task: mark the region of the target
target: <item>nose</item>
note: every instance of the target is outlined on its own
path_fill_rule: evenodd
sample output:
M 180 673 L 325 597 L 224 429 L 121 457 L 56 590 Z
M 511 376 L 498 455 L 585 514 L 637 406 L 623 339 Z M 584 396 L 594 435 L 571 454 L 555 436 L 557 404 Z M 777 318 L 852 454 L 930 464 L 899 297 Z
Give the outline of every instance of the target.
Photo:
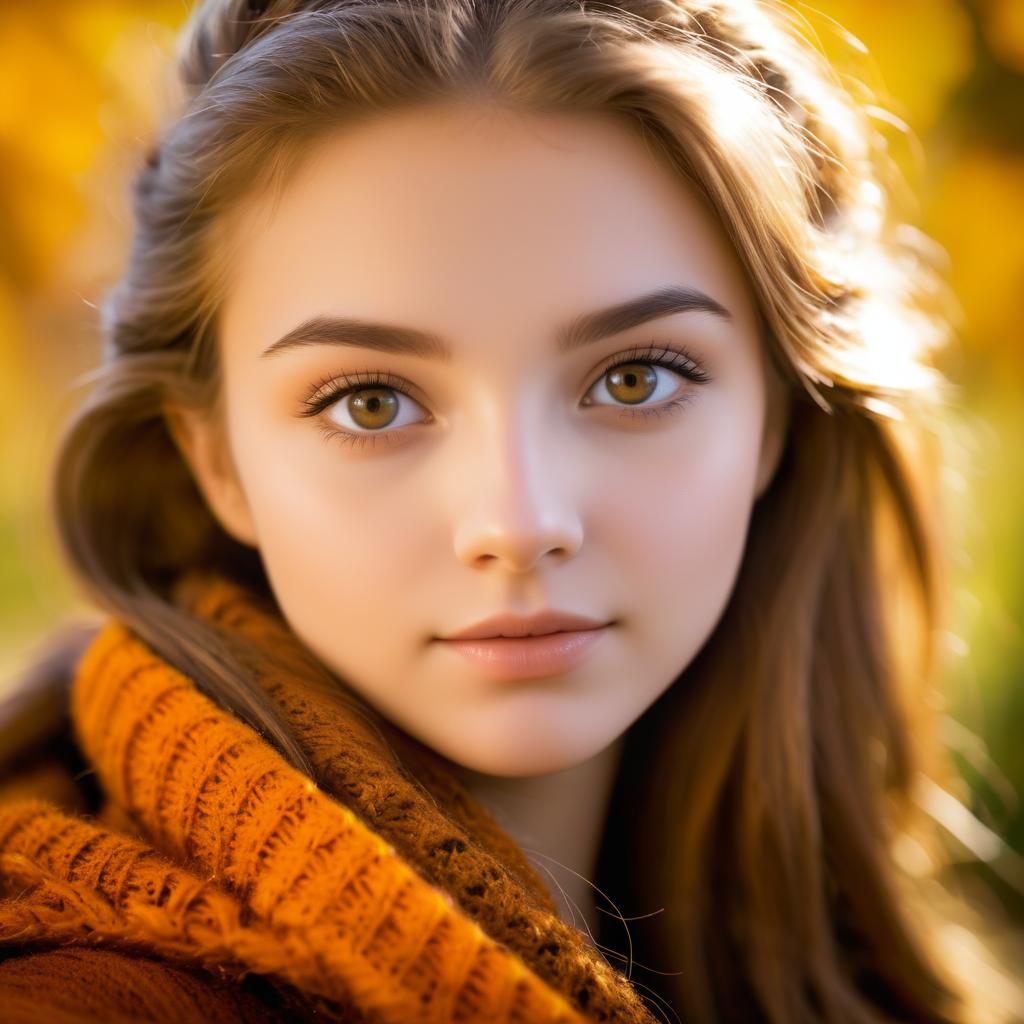
M 476 569 L 500 565 L 512 573 L 529 573 L 549 554 L 560 561 L 574 556 L 582 541 L 582 525 L 571 498 L 576 485 L 567 448 L 555 441 L 551 427 L 535 417 L 528 424 L 522 416 L 514 424 L 503 417 L 493 431 L 479 430 L 469 444 L 474 456 L 462 462 L 459 510 L 453 543 L 458 560 Z

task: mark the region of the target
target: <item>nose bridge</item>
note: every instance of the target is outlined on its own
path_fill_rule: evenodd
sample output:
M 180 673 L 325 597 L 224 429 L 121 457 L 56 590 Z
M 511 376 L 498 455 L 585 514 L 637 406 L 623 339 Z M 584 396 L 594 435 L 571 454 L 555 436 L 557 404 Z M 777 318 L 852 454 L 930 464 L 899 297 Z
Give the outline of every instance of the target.
M 580 545 L 578 510 L 574 507 L 571 475 L 566 472 L 566 453 L 551 424 L 534 403 L 506 392 L 505 396 L 481 409 L 466 425 L 466 437 L 459 447 L 465 457 L 462 467 L 468 478 L 461 489 L 456 534 L 457 555 L 469 563 L 499 559 L 520 570 L 529 568 L 549 551 L 565 557 Z

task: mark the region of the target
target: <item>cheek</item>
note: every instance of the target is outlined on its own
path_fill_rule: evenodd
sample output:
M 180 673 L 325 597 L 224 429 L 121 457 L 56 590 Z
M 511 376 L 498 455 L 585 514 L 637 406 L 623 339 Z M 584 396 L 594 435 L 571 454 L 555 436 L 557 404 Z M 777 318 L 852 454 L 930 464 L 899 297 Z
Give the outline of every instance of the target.
M 261 555 L 276 592 L 299 613 L 292 618 L 322 631 L 382 629 L 380 608 L 397 608 L 396 598 L 416 577 L 416 565 L 423 561 L 417 531 L 418 519 L 399 478 L 382 463 L 366 460 L 358 467 L 345 463 L 352 457 L 329 440 L 321 439 L 315 426 L 304 424 L 305 431 L 265 432 L 263 437 L 248 446 L 248 456 L 240 453 L 239 466 L 259 539 Z
M 664 643 L 666 627 L 678 640 L 680 658 L 691 655 L 715 625 L 730 595 L 741 562 L 754 496 L 761 436 L 759 403 L 721 400 L 707 403 L 702 410 L 655 444 L 636 445 L 630 459 L 607 457 L 616 463 L 609 466 L 596 507 L 602 509 L 599 545 L 607 550 L 615 571 L 636 582 L 633 601 L 645 620 L 636 624 L 644 631 L 649 625 L 653 642 L 661 624 L 660 643 Z

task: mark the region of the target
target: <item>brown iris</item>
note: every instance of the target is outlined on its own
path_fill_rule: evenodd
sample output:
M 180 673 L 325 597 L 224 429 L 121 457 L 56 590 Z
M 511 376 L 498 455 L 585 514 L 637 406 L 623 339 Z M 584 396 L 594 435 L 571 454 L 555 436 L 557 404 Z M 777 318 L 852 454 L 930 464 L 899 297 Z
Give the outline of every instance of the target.
M 642 363 L 629 363 L 613 368 L 607 375 L 607 390 L 616 398 L 629 404 L 636 404 L 647 399 L 655 390 L 657 379 L 655 367 Z
M 354 421 L 363 427 L 370 428 L 386 427 L 395 419 L 398 407 L 398 400 L 393 390 L 388 388 L 379 387 L 377 388 L 363 388 L 349 397 L 348 407 Z

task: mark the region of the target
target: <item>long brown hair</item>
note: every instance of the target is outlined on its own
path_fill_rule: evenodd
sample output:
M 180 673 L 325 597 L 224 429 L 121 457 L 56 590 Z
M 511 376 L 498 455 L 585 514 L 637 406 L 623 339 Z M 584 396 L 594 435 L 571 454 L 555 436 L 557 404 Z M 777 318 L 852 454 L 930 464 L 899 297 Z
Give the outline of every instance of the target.
M 898 186 L 868 114 L 780 6 L 725 0 L 297 0 L 208 0 L 196 7 L 179 51 L 185 107 L 153 147 L 134 184 L 135 234 L 128 266 L 103 307 L 104 360 L 89 381 L 96 386 L 66 428 L 53 469 L 53 507 L 63 556 L 91 600 L 133 628 L 149 645 L 309 772 L 302 750 L 250 678 L 246 657 L 174 604 L 174 584 L 196 566 L 219 571 L 274 602 L 258 553 L 231 540 L 212 517 L 168 432 L 164 411 L 173 400 L 219 415 L 217 321 L 226 216 L 242 197 L 283 182 L 302 143 L 329 129 L 430 100 L 470 100 L 524 111 L 611 112 L 705 197 L 738 251 L 757 301 L 767 353 L 790 391 L 792 413 L 780 469 L 755 508 L 736 590 L 711 639 L 666 694 L 631 729 L 605 832 L 598 882 L 623 912 L 656 913 L 637 926 L 633 957 L 650 968 L 649 987 L 693 1022 L 973 1021 L 923 922 L 924 911 L 892 854 L 893 841 L 915 825 L 917 780 L 949 771 L 932 736 L 944 570 L 936 485 L 945 384 L 930 360 L 949 332 L 927 243 L 894 212 Z

